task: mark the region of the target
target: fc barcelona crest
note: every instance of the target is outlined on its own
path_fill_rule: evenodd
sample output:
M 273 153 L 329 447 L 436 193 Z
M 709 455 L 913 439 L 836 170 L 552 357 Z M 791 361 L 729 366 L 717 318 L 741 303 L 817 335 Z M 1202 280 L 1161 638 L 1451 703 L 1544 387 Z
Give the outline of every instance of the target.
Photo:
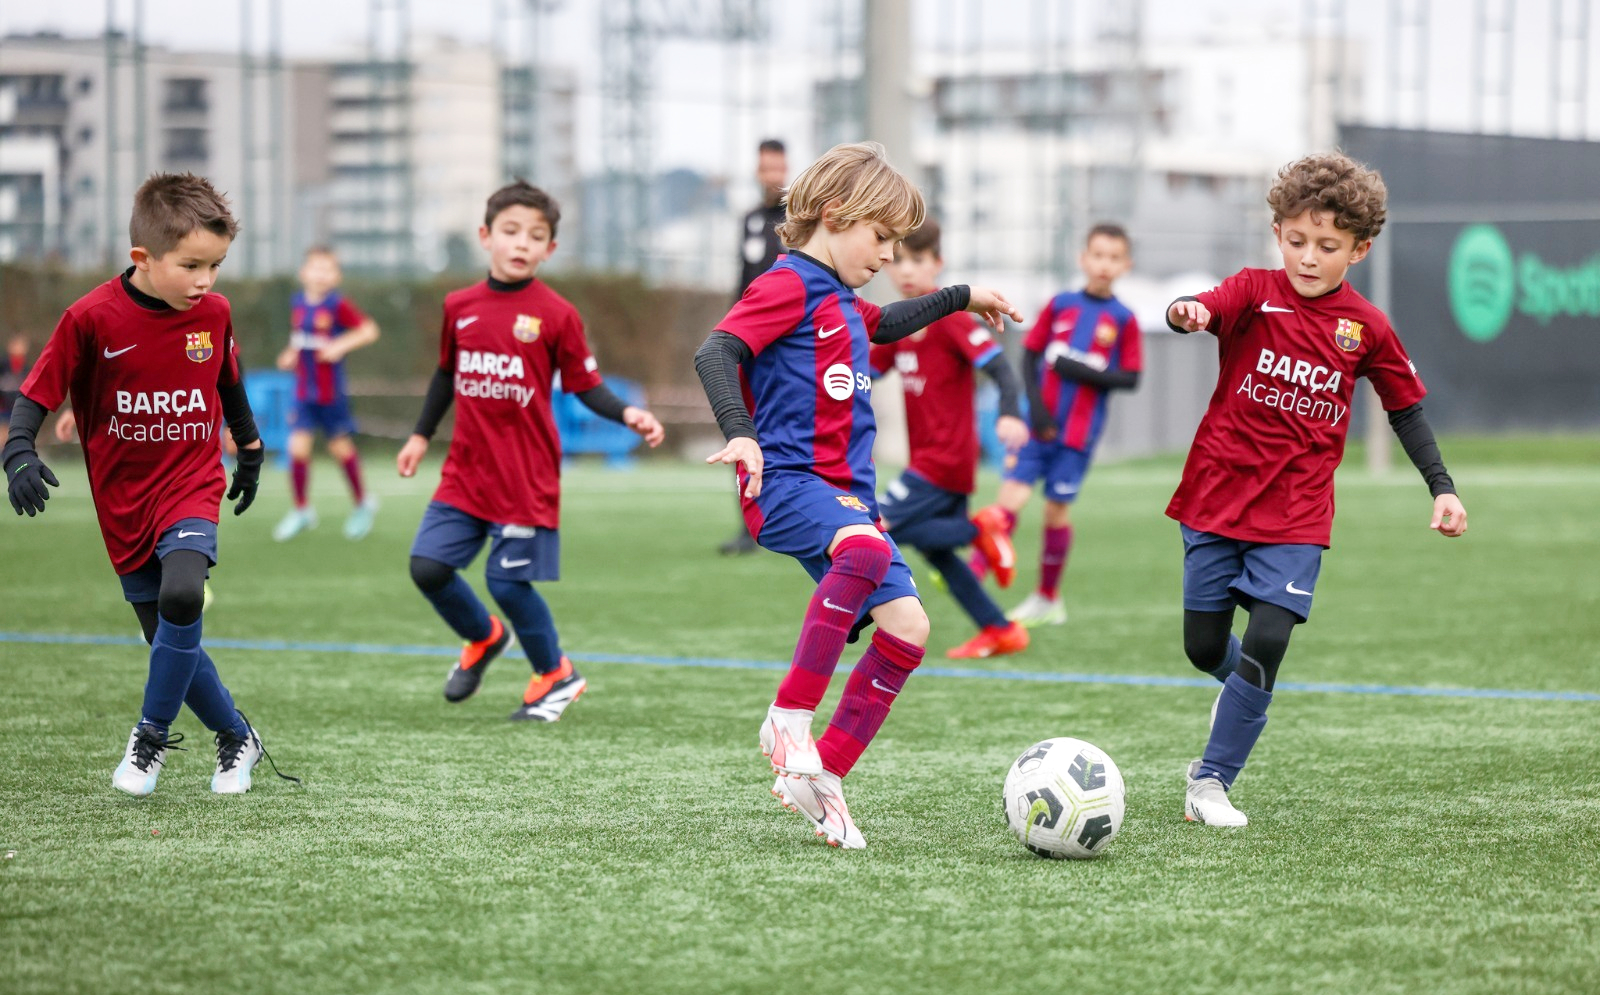
M 518 341 L 531 344 L 539 338 L 541 330 L 541 318 L 532 316 L 520 314 L 516 317 L 513 328 L 513 334 Z
M 1117 328 L 1114 322 L 1108 319 L 1102 319 L 1096 326 L 1094 334 L 1095 344 L 1101 346 L 1109 346 L 1115 342 L 1117 335 Z
M 1346 318 L 1339 318 L 1334 333 L 1335 344 L 1343 351 L 1354 351 L 1360 347 L 1363 325 Z
M 188 358 L 197 363 L 204 363 L 212 357 L 214 349 L 209 331 L 186 333 L 185 351 Z
M 836 500 L 843 506 L 850 509 L 864 513 L 868 512 L 868 508 L 865 503 L 853 495 L 836 495 Z

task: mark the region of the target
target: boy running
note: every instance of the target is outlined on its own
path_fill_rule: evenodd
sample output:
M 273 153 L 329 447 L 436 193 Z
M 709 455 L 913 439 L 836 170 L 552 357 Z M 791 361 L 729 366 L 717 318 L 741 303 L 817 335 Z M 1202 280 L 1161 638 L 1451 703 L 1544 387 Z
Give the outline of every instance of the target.
M 865 844 L 846 807 L 840 785 L 886 718 L 891 705 L 924 654 L 929 627 L 905 561 L 879 526 L 871 452 L 876 430 L 870 399 L 869 344 L 894 342 L 949 314 L 970 309 L 996 326 L 1015 309 L 993 290 L 956 286 L 880 309 L 854 293 L 892 260 L 895 243 L 924 220 L 921 193 L 888 163 L 881 144 L 837 145 L 800 175 L 790 191 L 780 237 L 790 251 L 754 282 L 697 352 L 696 367 L 728 444 L 706 462 L 738 465 L 747 525 L 763 548 L 795 557 L 818 584 L 806 612 L 794 657 L 759 733 L 760 744 L 779 776 L 772 790 L 786 806 L 803 814 L 830 845 L 861 849 Z M 868 650 L 854 669 L 825 736 L 814 741 L 810 725 L 848 638 L 870 621 L 878 624 Z
M 1426 391 L 1387 317 L 1344 281 L 1348 268 L 1365 257 L 1386 219 L 1386 189 L 1378 173 L 1338 152 L 1307 156 L 1282 168 L 1268 196 L 1282 269 L 1243 269 L 1213 290 L 1171 303 L 1167 323 L 1180 334 L 1206 330 L 1216 335 L 1222 370 L 1167 513 L 1179 522 L 1184 545 L 1184 648 L 1193 666 L 1223 682 L 1204 755 L 1189 766 L 1184 810 L 1186 819 L 1216 826 L 1245 826 L 1248 818 L 1233 806 L 1228 794 L 1264 727 L 1276 676 L 1294 626 L 1308 620 L 1323 551 L 1328 547 L 1334 510 L 1334 472 L 1342 456 L 1356 379 L 1369 378 L 1405 450 L 1428 484 L 1434 502 L 1430 527 L 1448 538 L 1465 534 L 1467 518 L 1420 405 Z M 1231 633 L 1236 605 L 1250 615 L 1242 640 Z
M 988 328 L 968 315 L 957 312 L 897 342 L 871 347 L 870 362 L 877 375 L 896 369 L 903 379 L 910 457 L 908 469 L 889 485 L 879 504 L 883 521 L 896 543 L 916 547 L 945 581 L 946 588 L 980 629 L 971 640 L 946 652 L 951 659 L 981 658 L 1019 652 L 1030 643 L 1025 627 L 1009 621 L 956 550 L 985 540 L 986 534 L 968 514 L 969 497 L 975 489 L 979 447 L 975 418 L 973 369 L 981 369 L 1000 389 L 1000 412 L 995 431 L 1011 453 L 1028 441 L 1028 428 L 1021 418 L 1017 377 Z M 930 218 L 901 242 L 890 271 L 904 299 L 934 293 L 943 265 L 938 224 Z M 994 548 L 1003 586 L 1008 582 L 1014 555 L 1008 539 Z
M 355 505 L 342 530 L 347 539 L 359 540 L 370 532 L 377 507 L 376 497 L 364 491 L 359 456 L 352 439 L 357 427 L 350 410 L 343 361 L 349 353 L 378 341 L 380 328 L 339 292 L 341 273 L 337 257 L 329 247 L 316 246 L 306 252 L 299 273 L 302 288 L 291 299 L 291 341 L 277 359 L 278 369 L 296 371 L 295 404 L 290 416 L 289 445 L 293 507 L 274 529 L 273 538 L 282 543 L 318 525 L 316 512 L 309 502 L 308 486 L 314 435 L 319 430 L 325 435 L 329 454 L 343 466 Z
M 462 702 L 476 691 L 489 664 L 519 638 L 534 672 L 512 720 L 555 722 L 586 688 L 586 682 L 562 653 L 551 612 L 532 582 L 559 580 L 559 516 L 561 448 L 549 397 L 554 378 L 595 413 L 628 426 L 654 447 L 664 439 L 664 429 L 650 411 L 624 404 L 603 382 L 576 309 L 535 276 L 555 249 L 560 207 L 544 191 L 519 179 L 490 196 L 479 238 L 491 261 L 487 280 L 446 296 L 441 333 L 441 357 L 414 431 L 397 457 L 400 476 L 414 475 L 445 412 L 458 399 L 454 433 L 438 487 L 422 519 L 411 551 L 410 570 L 414 583 L 465 645 L 443 688 L 447 701 Z M 511 626 L 491 615 L 458 571 L 471 563 L 488 540 L 487 587 Z
M 997 515 L 1009 535 L 1039 480 L 1045 483 L 1044 531 L 1037 588 L 1007 615 L 1025 626 L 1065 623 L 1067 615 L 1059 591 L 1074 537 L 1069 508 L 1079 493 L 1105 423 L 1110 392 L 1136 388 L 1142 367 L 1141 337 L 1133 312 L 1113 295 L 1113 283 L 1131 268 L 1130 240 L 1119 225 L 1099 224 L 1091 229 L 1078 261 L 1086 279 L 1082 290 L 1059 293 L 1047 303 L 1024 341 L 1023 376 L 1029 399 L 1032 438 L 1008 464 L 995 506 L 980 513 Z M 981 575 L 987 564 L 975 555 L 974 568 Z
M 90 486 L 107 551 L 151 650 L 142 710 L 112 780 L 114 788 L 138 797 L 153 793 L 169 749 L 184 739 L 169 728 L 185 703 L 215 735 L 217 762 L 210 787 L 218 794 L 248 792 L 253 768 L 264 753 L 259 735 L 239 712 L 201 643 L 203 586 L 210 567 L 217 563 L 219 506 L 226 483 L 219 429 L 224 418 L 240 449 L 228 494 L 237 516 L 247 510 L 256 494 L 263 451 L 240 374 L 228 301 L 211 290 L 237 227 L 224 199 L 204 178 L 187 174 L 155 174 L 136 192 L 130 228 L 132 267 L 68 307 L 20 392 L 3 456 L 11 503 L 19 514 L 41 514 L 56 479 L 34 449 L 44 415 L 70 397 L 82 441 Z

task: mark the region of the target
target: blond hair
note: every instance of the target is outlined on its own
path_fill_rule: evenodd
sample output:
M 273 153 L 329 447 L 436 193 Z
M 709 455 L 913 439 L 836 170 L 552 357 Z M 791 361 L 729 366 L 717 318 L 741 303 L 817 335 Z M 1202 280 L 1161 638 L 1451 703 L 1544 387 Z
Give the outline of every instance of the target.
M 925 217 L 925 205 L 921 193 L 912 182 L 888 163 L 884 147 L 876 141 L 837 145 L 804 170 L 785 194 L 786 220 L 775 229 L 786 248 L 799 248 L 813 236 L 827 206 L 837 203 L 828 214 L 827 230 L 838 233 L 857 221 L 883 223 L 899 236 L 920 227 Z
M 160 259 L 192 232 L 203 229 L 231 241 L 239 232 L 239 225 L 229 210 L 227 199 L 205 178 L 186 172 L 181 174 L 164 173 L 152 175 L 136 190 L 129 228 L 131 246 L 144 248 L 153 258 Z
M 1335 151 L 1306 156 L 1281 168 L 1276 182 L 1267 195 L 1267 202 L 1272 209 L 1274 224 L 1309 210 L 1330 213 L 1335 227 L 1353 232 L 1357 244 L 1373 238 L 1381 231 L 1386 219 L 1386 185 L 1377 171 L 1340 152 Z

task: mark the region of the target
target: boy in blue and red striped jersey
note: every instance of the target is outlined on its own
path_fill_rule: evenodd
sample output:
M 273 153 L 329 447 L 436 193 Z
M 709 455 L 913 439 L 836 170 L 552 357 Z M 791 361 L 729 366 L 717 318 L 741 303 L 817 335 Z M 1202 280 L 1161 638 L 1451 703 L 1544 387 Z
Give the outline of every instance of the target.
M 1016 310 L 993 290 L 956 286 L 880 309 L 854 293 L 893 258 L 894 245 L 924 219 L 923 197 L 888 161 L 880 144 L 862 143 L 836 146 L 805 171 L 787 194 L 787 220 L 777 230 L 789 251 L 752 284 L 696 354 L 696 367 L 728 444 L 706 462 L 738 465 L 746 522 L 761 546 L 796 558 L 819 585 L 810 601 L 793 659 L 760 731 L 760 744 L 779 776 L 772 790 L 787 807 L 802 813 L 831 845 L 861 849 L 865 844 L 845 805 L 840 784 L 885 720 L 891 705 L 922 658 L 930 626 L 898 548 L 879 526 L 872 453 L 876 430 L 871 401 L 870 345 L 901 339 L 944 316 L 966 309 L 982 315 L 994 326 Z M 853 670 L 825 736 L 813 741 L 810 725 L 847 640 L 870 621 L 878 625 L 869 648 Z
M 291 431 L 288 442 L 294 506 L 274 529 L 274 538 L 282 543 L 317 524 L 316 512 L 309 502 L 308 485 L 314 433 L 319 430 L 325 435 L 329 454 L 344 467 L 355 505 L 342 530 L 348 539 L 361 539 L 371 531 L 377 500 L 365 492 L 358 455 L 352 438 L 357 426 L 350 411 L 343 362 L 345 356 L 378 340 L 380 328 L 338 291 L 341 275 L 337 258 L 331 249 L 319 245 L 307 250 L 299 273 L 302 289 L 294 294 L 291 303 L 292 340 L 276 360 L 279 369 L 296 372 L 295 405 L 290 416 Z
M 1017 516 L 1042 478 L 1045 484 L 1044 532 L 1037 589 L 1007 615 L 1026 626 L 1064 623 L 1067 615 L 1058 590 L 1074 538 L 1069 507 L 1077 497 L 1105 423 L 1110 392 L 1136 388 L 1142 367 L 1140 331 L 1132 311 L 1112 294 L 1113 283 L 1131 267 L 1130 238 L 1121 226 L 1101 223 L 1091 229 L 1079 262 L 1087 280 L 1082 290 L 1059 293 L 1047 303 L 1024 341 L 1023 381 L 1028 392 L 1032 440 L 1009 462 L 996 504 L 979 515 L 995 514 L 1008 532 L 1014 531 Z M 988 566 L 980 554 L 973 557 L 973 570 L 981 577 Z

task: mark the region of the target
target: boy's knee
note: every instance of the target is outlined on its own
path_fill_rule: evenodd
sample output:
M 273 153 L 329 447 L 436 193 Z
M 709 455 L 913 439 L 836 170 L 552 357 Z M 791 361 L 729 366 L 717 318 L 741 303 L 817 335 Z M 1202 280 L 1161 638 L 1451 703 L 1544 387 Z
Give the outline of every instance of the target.
M 455 569 L 447 564 L 424 557 L 412 556 L 410 560 L 410 574 L 414 584 L 425 594 L 436 593 L 448 585 L 455 575 Z
M 1209 674 L 1224 662 L 1228 647 L 1227 633 L 1223 633 L 1220 639 L 1210 633 L 1203 636 L 1192 633 L 1185 633 L 1184 648 L 1187 657 L 1193 666 L 1199 670 Z
M 204 601 L 203 583 L 191 585 L 187 583 L 163 584 L 158 599 L 158 610 L 161 617 L 173 624 L 183 626 L 191 625 L 201 617 Z
M 873 618 L 880 630 L 919 647 L 926 646 L 931 630 L 929 621 L 920 601 L 915 598 L 905 597 L 889 602 L 873 610 Z
M 878 534 L 866 535 L 848 535 L 834 547 L 831 569 L 853 576 L 864 578 L 875 585 L 881 582 L 887 573 L 893 556 L 888 543 Z

